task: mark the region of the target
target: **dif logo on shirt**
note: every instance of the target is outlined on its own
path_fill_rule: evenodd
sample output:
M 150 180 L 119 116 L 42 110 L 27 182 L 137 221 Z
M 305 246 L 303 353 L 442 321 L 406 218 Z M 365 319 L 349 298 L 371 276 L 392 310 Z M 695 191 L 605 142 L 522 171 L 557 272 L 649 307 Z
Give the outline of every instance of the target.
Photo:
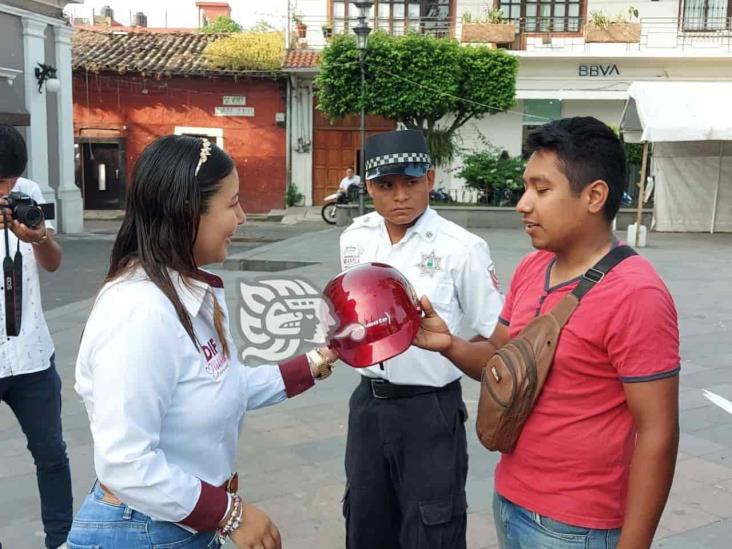
M 228 361 L 222 352 L 220 352 L 219 347 L 214 339 L 212 337 L 207 343 L 202 346 L 203 353 L 207 363 L 206 370 L 214 379 L 218 379 L 228 366 Z

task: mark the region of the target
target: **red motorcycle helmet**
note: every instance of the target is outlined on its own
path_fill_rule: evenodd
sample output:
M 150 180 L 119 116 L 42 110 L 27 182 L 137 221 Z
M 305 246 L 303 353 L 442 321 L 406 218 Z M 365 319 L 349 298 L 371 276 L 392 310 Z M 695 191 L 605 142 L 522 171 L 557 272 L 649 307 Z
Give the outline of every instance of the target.
M 420 325 L 421 311 L 416 293 L 409 282 L 397 269 L 383 263 L 365 263 L 346 270 L 329 281 L 322 294 L 329 303 L 332 315 L 337 321 L 329 334 L 329 345 L 345 363 L 357 368 L 368 367 L 401 354 L 412 344 Z

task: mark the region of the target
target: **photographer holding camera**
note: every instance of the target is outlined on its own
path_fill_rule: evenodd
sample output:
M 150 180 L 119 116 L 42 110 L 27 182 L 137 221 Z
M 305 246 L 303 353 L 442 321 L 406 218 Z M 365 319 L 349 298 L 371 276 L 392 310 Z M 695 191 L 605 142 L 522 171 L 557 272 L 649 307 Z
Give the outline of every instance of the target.
M 39 186 L 34 182 L 19 176 L 26 170 L 27 150 L 23 136 L 12 126 L 0 125 L 0 252 L 4 260 L 0 312 L 0 400 L 9 406 L 17 418 L 28 442 L 28 447 L 34 459 L 41 502 L 41 513 L 48 549 L 64 546 L 73 517 L 70 471 L 61 425 L 61 381 L 54 364 L 54 346 L 42 311 L 38 266 L 50 272 L 58 270 L 63 252 L 54 239 L 54 227 L 43 219 L 42 208 L 35 204 L 44 202 Z M 7 312 L 14 310 L 15 319 Z

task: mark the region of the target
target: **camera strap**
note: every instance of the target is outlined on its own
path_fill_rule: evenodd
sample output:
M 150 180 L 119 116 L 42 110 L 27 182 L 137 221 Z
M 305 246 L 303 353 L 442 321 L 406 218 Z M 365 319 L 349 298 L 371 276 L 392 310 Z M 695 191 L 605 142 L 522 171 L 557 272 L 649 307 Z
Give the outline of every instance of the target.
M 22 304 L 22 257 L 19 247 L 19 239 L 14 259 L 10 257 L 9 246 L 9 230 L 7 226 L 7 213 L 3 210 L 5 249 L 5 256 L 3 262 L 3 281 L 5 308 L 6 332 L 6 336 L 18 336 L 20 331 L 21 324 Z

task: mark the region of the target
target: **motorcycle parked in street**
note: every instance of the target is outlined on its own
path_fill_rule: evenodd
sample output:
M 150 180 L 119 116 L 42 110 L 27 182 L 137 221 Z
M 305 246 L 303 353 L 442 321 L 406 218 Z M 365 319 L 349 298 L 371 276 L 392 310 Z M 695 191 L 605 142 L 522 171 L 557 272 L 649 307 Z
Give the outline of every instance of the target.
M 439 187 L 433 189 L 430 193 L 430 202 L 435 203 L 448 203 L 453 202 L 453 199 L 447 191 L 443 187 Z
M 336 225 L 337 205 L 340 204 L 344 204 L 357 203 L 361 186 L 360 184 L 351 184 L 346 192 L 337 192 L 329 195 L 324 198 L 324 204 L 321 210 L 321 216 L 325 222 L 332 225 Z

